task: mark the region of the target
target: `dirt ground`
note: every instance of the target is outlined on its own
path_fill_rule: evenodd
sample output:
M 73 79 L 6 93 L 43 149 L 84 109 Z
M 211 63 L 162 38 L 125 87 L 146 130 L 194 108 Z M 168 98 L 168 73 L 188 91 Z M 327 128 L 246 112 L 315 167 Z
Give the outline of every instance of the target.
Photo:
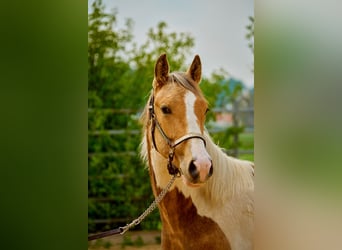
M 88 250 L 161 250 L 160 241 L 160 231 L 129 231 L 122 235 L 115 235 L 111 236 L 101 239 L 93 241 L 88 244 Z

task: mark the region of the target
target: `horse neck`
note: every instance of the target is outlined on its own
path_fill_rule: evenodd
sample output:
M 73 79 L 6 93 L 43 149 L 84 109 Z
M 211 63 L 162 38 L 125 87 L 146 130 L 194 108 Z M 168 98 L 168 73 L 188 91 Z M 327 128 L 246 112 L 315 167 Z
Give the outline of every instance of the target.
M 237 159 L 229 156 L 224 153 L 213 141 L 207 132 L 205 132 L 204 136 L 207 142 L 207 148 L 208 152 L 212 159 L 214 169 L 214 173 L 212 177 L 208 180 L 207 187 L 209 193 L 213 200 L 221 201 L 233 198 L 235 196 L 247 191 L 252 191 L 254 188 L 253 176 L 254 172 L 254 164 L 251 162 Z

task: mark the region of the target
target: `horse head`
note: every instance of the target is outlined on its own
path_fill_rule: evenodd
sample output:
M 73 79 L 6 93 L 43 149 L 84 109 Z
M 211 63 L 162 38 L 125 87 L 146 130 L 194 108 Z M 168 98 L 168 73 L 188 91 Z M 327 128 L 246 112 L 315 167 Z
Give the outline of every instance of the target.
M 169 66 L 165 53 L 157 59 L 154 71 L 153 90 L 150 101 L 150 116 L 154 123 L 152 126 L 159 129 L 152 129 L 151 138 L 155 149 L 162 155 L 172 161 L 172 166 L 177 172 L 181 174 L 184 182 L 190 186 L 199 186 L 207 180 L 213 173 L 213 167 L 211 158 L 206 149 L 206 142 L 203 136 L 205 119 L 208 108 L 208 104 L 201 91 L 199 85 L 201 78 L 201 64 L 200 57 L 196 55 L 191 65 L 186 72 L 176 72 L 170 73 Z

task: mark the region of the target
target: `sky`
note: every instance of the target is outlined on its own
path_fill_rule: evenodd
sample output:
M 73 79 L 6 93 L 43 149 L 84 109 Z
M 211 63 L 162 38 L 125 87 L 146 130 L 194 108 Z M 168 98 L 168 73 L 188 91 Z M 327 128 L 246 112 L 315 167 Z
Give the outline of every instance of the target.
M 102 0 L 107 10 L 110 11 L 116 8 L 118 12 L 118 26 L 124 27 L 125 20 L 129 18 L 133 19 L 134 23 L 133 29 L 134 39 L 139 45 L 139 41 L 145 41 L 147 32 L 149 28 L 154 27 L 161 21 L 165 21 L 168 26 L 167 32 L 184 32 L 189 33 L 195 38 L 195 45 L 192 51 L 196 54 L 200 55 L 202 63 L 202 71 L 205 76 L 209 77 L 212 72 L 221 68 L 227 71 L 231 77 L 240 80 L 248 87 L 253 87 L 254 83 L 254 78 L 252 70 L 253 64 L 253 54 L 248 46 L 248 42 L 245 38 L 247 31 L 245 26 L 249 24 L 248 16 L 254 16 L 254 9 L 253 0 L 166 0 Z M 194 57 L 187 59 L 189 65 Z M 94 0 L 88 0 L 89 7 Z M 176 71 L 179 69 L 170 69 Z

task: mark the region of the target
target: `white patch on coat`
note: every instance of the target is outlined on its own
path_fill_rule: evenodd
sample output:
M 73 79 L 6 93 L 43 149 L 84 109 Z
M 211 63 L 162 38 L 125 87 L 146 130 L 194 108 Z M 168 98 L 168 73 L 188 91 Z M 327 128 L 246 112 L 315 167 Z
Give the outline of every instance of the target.
M 196 99 L 196 97 L 192 92 L 188 91 L 185 95 L 185 106 L 186 110 L 187 128 L 187 134 L 192 133 L 196 133 L 201 134 L 201 130 L 196 116 L 194 108 Z M 193 156 L 196 157 L 205 157 L 210 158 L 205 148 L 204 142 L 202 140 L 198 139 L 192 139 L 188 141 L 191 145 L 191 151 Z

